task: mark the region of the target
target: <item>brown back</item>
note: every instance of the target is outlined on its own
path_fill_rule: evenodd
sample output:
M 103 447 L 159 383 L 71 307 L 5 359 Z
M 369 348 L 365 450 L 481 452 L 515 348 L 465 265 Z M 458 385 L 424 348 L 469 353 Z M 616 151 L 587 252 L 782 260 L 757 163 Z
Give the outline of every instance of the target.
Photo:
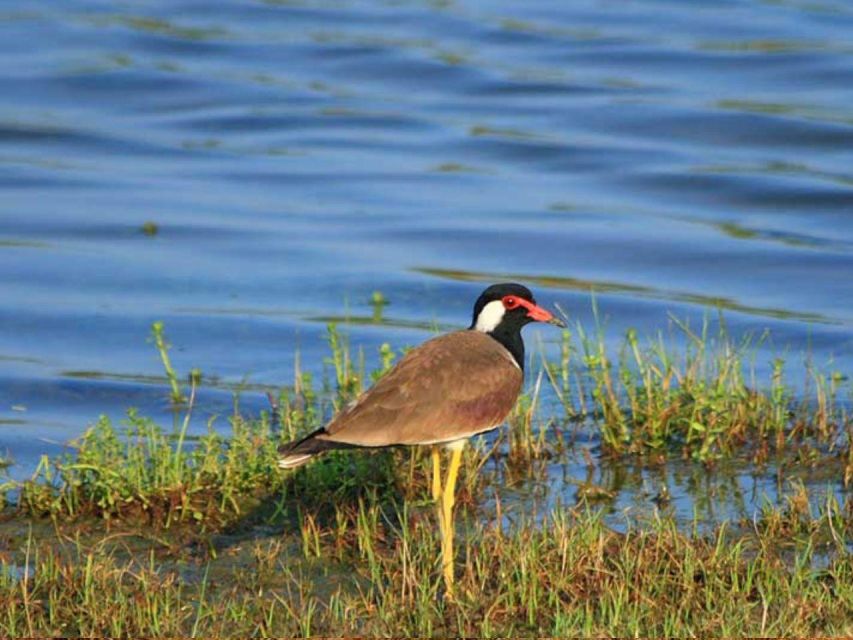
M 321 439 L 364 446 L 386 446 L 400 444 L 423 444 L 449 441 L 473 435 L 498 426 L 512 409 L 522 386 L 523 374 L 508 351 L 499 342 L 485 334 L 474 330 L 465 330 L 444 335 L 426 342 L 406 354 L 393 369 L 327 425 L 326 432 L 316 436 Z

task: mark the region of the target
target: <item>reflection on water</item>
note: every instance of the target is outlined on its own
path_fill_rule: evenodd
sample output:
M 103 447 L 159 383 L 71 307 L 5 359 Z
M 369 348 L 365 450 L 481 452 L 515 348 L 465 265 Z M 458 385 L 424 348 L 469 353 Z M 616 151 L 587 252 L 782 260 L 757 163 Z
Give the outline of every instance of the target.
M 646 467 L 618 461 L 607 462 L 599 467 L 587 469 L 582 477 L 588 485 L 605 490 L 594 497 L 607 508 L 609 522 L 620 528 L 652 517 L 658 512 L 670 515 L 685 527 L 697 524 L 706 532 L 724 522 L 751 523 L 764 506 L 784 507 L 786 495 L 805 489 L 814 515 L 824 506 L 829 494 L 844 504 L 844 493 L 838 488 L 838 480 L 843 473 L 841 464 L 819 468 L 781 464 L 758 468 L 746 461 L 734 460 L 723 461 L 712 468 L 695 462 L 675 460 L 659 466 Z M 550 496 L 561 496 L 565 505 L 571 499 L 590 499 L 585 492 L 567 490 L 567 484 L 552 482 Z
M 792 312 L 782 309 L 771 309 L 750 307 L 722 297 L 711 297 L 688 293 L 656 290 L 652 288 L 604 281 L 584 281 L 576 278 L 519 274 L 496 273 L 490 274 L 415 267 L 414 271 L 436 276 L 472 282 L 521 281 L 532 283 L 543 287 L 605 293 L 626 294 L 636 297 L 645 297 L 691 303 L 708 307 L 738 311 L 752 315 L 784 319 L 795 319 L 805 322 L 840 323 L 840 321 L 814 314 Z M 742 239 L 747 232 L 738 228 L 736 232 Z
M 708 2 L 698 11 L 690 3 L 508 2 L 269 1 L 180 3 L 158 0 L 134 7 L 77 0 L 7 1 L 0 10 L 0 349 L 0 451 L 12 454 L 12 476 L 27 477 L 42 453 L 56 453 L 101 413 L 120 418 L 128 405 L 171 421 L 158 357 L 146 339 L 152 321 L 164 320 L 177 370 L 201 369 L 205 379 L 194 429 L 202 430 L 211 415 L 228 415 L 237 388 L 247 414 L 266 408 L 265 390 L 291 380 L 297 351 L 303 368 L 321 374 L 327 321 L 348 321 L 350 342 L 372 359 L 385 341 L 398 348 L 469 322 L 470 306 L 485 282 L 513 277 L 533 285 L 542 303 L 557 303 L 581 324 L 592 325 L 592 292 L 614 340 L 631 327 L 653 336 L 674 316 L 696 322 L 720 308 L 734 336 L 771 329 L 772 338 L 757 347 L 755 367 L 765 370 L 781 350 L 791 362 L 807 350 L 815 364 L 853 372 L 853 60 L 851 7 L 842 2 Z M 623 483 L 599 464 L 592 480 L 623 509 L 633 486 L 657 496 L 662 478 L 628 473 Z M 668 471 L 673 506 L 691 492 Z M 571 481 L 558 494 L 577 490 Z

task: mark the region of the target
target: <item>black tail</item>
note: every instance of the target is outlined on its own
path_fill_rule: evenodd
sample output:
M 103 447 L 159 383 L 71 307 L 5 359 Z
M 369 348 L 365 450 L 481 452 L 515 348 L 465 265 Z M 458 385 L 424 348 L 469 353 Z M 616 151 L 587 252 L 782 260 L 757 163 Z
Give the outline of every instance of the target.
M 316 437 L 327 432 L 324 427 L 298 440 L 280 446 L 278 452 L 281 456 L 278 463 L 279 468 L 288 469 L 300 466 L 308 462 L 312 457 L 329 450 L 350 448 L 354 445 L 332 441 Z

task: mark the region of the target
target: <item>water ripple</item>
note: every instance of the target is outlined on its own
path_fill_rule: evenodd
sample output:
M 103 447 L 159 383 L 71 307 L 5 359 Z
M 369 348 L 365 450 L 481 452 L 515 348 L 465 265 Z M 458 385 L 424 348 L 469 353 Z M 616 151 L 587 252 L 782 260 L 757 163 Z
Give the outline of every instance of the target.
M 22 477 L 45 449 L 35 437 L 67 440 L 101 412 L 118 418 L 132 402 L 169 421 L 158 393 L 159 360 L 146 340 L 151 321 L 164 320 L 180 371 L 196 366 L 219 385 L 203 400 L 218 409 L 231 403 L 230 387 L 251 373 L 262 386 L 292 379 L 293 353 L 301 349 L 303 366 L 322 376 L 326 322 L 351 319 L 351 341 L 372 358 L 381 343 L 414 344 L 441 328 L 464 326 L 483 282 L 515 277 L 539 287 L 583 322 L 590 322 L 591 291 L 616 327 L 654 334 L 675 312 L 694 319 L 721 308 L 734 335 L 773 327 L 778 346 L 853 371 L 853 46 L 853 11 L 846 2 L 801 0 L 620 3 L 483 0 L 377 2 L 324 0 L 153 1 L 137 6 L 83 0 L 7 1 L 0 10 L 0 188 L 0 354 L 0 421 L 25 420 L 28 437 L 4 428 L 0 449 L 14 448 Z M 378 322 L 368 301 L 379 290 L 391 304 Z M 23 418 L 8 407 L 28 406 Z

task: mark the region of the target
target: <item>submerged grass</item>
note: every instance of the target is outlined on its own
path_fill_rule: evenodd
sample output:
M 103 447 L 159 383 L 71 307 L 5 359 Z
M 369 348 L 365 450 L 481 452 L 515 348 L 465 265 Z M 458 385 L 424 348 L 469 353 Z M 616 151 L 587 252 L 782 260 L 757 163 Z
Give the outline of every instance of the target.
M 56 460 L 44 459 L 31 480 L 11 488 L 14 501 L 0 535 L 0 635 L 607 635 L 848 635 L 853 633 L 853 504 L 830 496 L 816 509 L 802 486 L 781 505 L 768 505 L 751 521 L 735 522 L 703 535 L 678 529 L 671 516 L 658 515 L 619 534 L 610 530 L 581 490 L 578 505 L 522 513 L 505 508 L 491 486 L 496 474 L 481 472 L 488 461 L 500 467 L 501 483 L 521 482 L 545 471 L 548 462 L 572 450 L 580 429 L 594 433 L 604 455 L 653 464 L 668 457 L 691 458 L 710 466 L 723 457 L 746 456 L 759 464 L 771 457 L 810 458 L 816 465 L 832 457 L 847 485 L 853 477 L 848 379 L 837 373 L 824 374 L 807 365 L 807 384 L 796 390 L 787 384 L 783 361 L 776 359 L 764 384 L 757 379 L 753 345 L 676 322 L 672 342 L 660 336 L 644 344 L 630 331 L 619 349 L 611 353 L 601 330 L 589 337 L 580 326 L 563 334 L 557 359 L 536 356 L 528 385 L 500 436 L 489 445 L 482 439 L 466 450 L 460 480 L 456 597 L 443 599 L 438 558 L 439 541 L 429 497 L 429 460 L 419 449 L 333 453 L 293 474 L 276 470 L 276 445 L 315 428 L 391 366 L 397 354 L 383 344 L 377 372 L 366 373 L 364 354 L 353 355 L 344 336 L 329 326 L 329 373 L 319 385 L 297 362 L 292 386 L 282 390 L 270 415 L 247 421 L 235 412 L 227 436 L 210 424 L 201 436 L 188 435 L 195 385 L 186 397 L 164 355 L 173 401 L 182 403 L 187 416 L 168 431 L 132 411 L 120 429 L 103 417 Z M 161 356 L 167 345 L 161 325 L 153 334 Z M 496 501 L 493 509 L 478 508 L 486 496 Z M 22 516 L 36 528 L 22 532 Z

